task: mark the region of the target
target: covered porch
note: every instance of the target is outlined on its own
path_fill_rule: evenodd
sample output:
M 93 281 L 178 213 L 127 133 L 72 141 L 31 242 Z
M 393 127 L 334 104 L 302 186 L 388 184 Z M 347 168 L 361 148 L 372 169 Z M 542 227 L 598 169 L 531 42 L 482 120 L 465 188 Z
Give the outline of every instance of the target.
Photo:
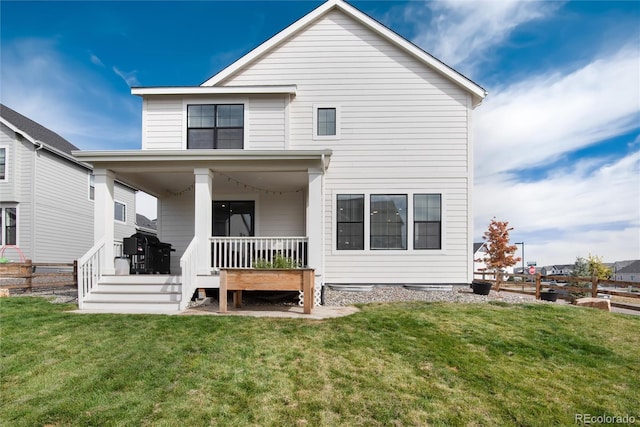
M 158 201 L 158 238 L 175 249 L 171 259 L 171 274 L 180 278 L 182 299 L 180 306 L 184 308 L 195 291 L 201 288 L 216 288 L 220 286 L 219 273 L 222 268 L 253 268 L 258 263 L 272 263 L 278 258 L 286 258 L 297 267 L 314 269 L 316 290 L 321 288 L 323 273 L 323 176 L 330 162 L 331 150 L 307 151 L 191 150 L 170 151 L 142 150 L 136 151 L 75 152 L 77 158 L 93 165 L 95 202 L 94 239 L 99 249 L 93 248 L 93 259 L 87 254 L 86 259 L 100 260 L 96 283 L 103 277 L 116 274 L 113 260 L 116 255 L 113 214 L 114 199 L 113 192 L 114 181 L 119 180 L 156 197 Z M 94 285 L 88 285 L 83 293 L 90 293 Z

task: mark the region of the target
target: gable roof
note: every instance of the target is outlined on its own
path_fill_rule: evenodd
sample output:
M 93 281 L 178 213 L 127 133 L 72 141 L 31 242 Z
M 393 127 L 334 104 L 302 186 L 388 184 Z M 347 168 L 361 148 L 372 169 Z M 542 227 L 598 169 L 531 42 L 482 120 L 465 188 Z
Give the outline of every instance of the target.
M 617 271 L 617 274 L 631 274 L 640 273 L 640 260 L 635 261 L 623 268 Z
M 10 108 L 0 103 L 0 115 L 1 121 L 15 132 L 20 134 L 35 145 L 45 144 L 44 145 L 71 156 L 73 151 L 78 149 L 77 147 L 56 133 Z
M 342 0 L 328 0 L 323 4 L 269 39 L 232 64 L 204 82 L 200 86 L 215 86 L 237 73 L 273 49 L 319 20 L 333 10 L 338 10 L 365 26 L 380 36 L 439 73 L 471 94 L 473 99 L 473 107 L 479 105 L 487 94 L 485 89 L 406 39 L 384 25 Z

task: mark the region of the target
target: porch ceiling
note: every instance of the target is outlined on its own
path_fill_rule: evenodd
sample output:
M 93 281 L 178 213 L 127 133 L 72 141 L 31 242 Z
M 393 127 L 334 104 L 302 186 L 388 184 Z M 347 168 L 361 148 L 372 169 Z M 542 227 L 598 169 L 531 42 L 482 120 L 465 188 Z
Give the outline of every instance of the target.
M 140 150 L 138 151 L 77 151 L 73 153 L 79 160 L 91 164 L 94 169 L 107 169 L 114 172 L 118 180 L 160 198 L 168 194 L 180 193 L 194 184 L 194 168 L 208 168 L 214 171 L 214 188 L 218 193 L 262 191 L 286 192 L 299 190 L 307 187 L 309 169 L 326 169 L 329 165 L 331 150 L 311 151 L 296 151 L 202 150 L 163 151 L 157 150 Z

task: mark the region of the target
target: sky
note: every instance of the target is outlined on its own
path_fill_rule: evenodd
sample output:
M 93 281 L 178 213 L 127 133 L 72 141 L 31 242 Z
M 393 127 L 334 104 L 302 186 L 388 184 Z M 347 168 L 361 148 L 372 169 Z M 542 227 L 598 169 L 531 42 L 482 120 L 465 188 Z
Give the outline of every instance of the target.
M 579 257 L 600 256 L 606 262 L 640 258 L 640 1 L 476 1 L 464 0 L 364 1 L 354 0 L 350 3 L 474 81 L 490 93 L 474 113 L 474 238 L 479 242 L 492 217 L 511 224 L 511 242 L 523 242 L 517 254 L 538 265 L 571 264 Z M 82 150 L 137 149 L 141 147 L 141 98 L 131 95 L 131 86 L 197 86 L 322 3 L 317 1 L 196 1 L 192 2 L 0 1 L 0 102 L 60 134 Z M 138 202 L 139 212 L 154 218 L 153 205 L 143 196 Z

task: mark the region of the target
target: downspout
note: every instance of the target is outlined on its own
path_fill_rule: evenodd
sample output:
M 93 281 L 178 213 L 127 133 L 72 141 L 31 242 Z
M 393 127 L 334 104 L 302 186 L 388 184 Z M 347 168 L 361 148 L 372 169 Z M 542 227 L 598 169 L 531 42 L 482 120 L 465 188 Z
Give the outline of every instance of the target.
M 33 260 L 38 260 L 39 258 L 36 252 L 38 247 L 36 240 L 37 232 L 36 228 L 38 221 L 35 219 L 38 211 L 36 206 L 37 202 L 36 191 L 37 193 L 38 167 L 38 152 L 44 148 L 44 143 L 34 138 L 33 143 L 36 147 L 34 151 L 33 164 L 33 170 L 32 179 L 33 179 L 31 195 L 31 231 L 30 240 L 31 248 L 30 248 Z
M 325 225 L 326 221 L 324 220 L 325 210 L 325 186 L 324 179 L 326 171 L 325 162 L 325 154 L 322 154 L 321 157 L 322 168 L 321 187 L 321 194 L 322 200 L 321 204 L 323 213 L 322 219 L 321 232 L 321 243 L 322 247 L 321 256 L 322 280 L 321 287 L 320 304 L 323 305 L 325 304 L 325 286 L 324 286 L 326 274 L 325 265 Z

